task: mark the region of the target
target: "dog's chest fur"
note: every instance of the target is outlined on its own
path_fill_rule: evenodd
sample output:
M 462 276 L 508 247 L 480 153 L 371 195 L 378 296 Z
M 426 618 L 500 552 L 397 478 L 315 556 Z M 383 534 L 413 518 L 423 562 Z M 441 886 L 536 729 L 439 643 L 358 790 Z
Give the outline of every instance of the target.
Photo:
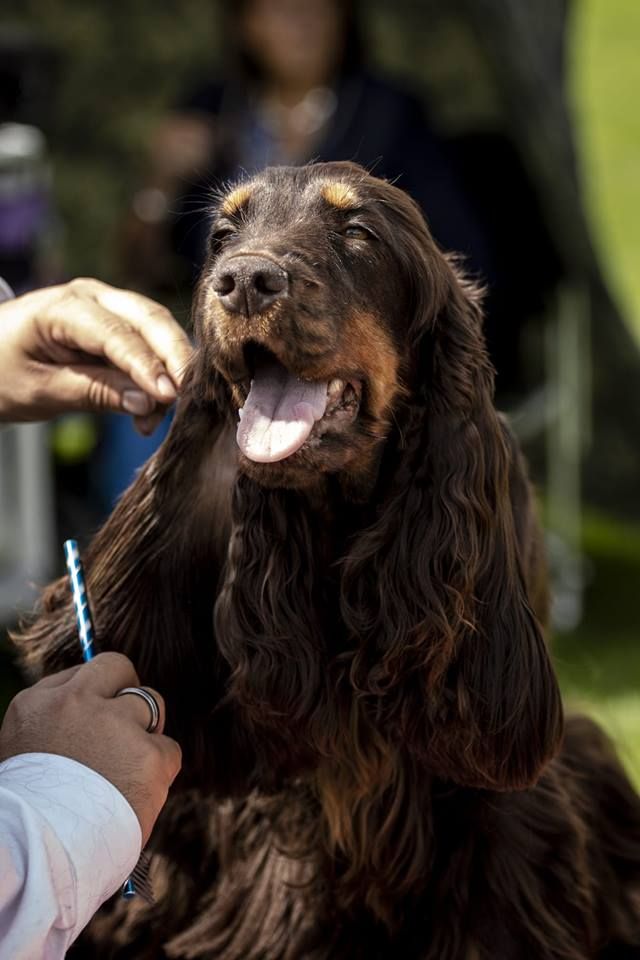
M 175 797 L 164 811 L 153 839 L 157 852 L 152 873 L 158 904 L 153 910 L 116 899 L 92 923 L 73 956 L 78 960 L 162 960 L 408 960 L 521 960 L 525 957 L 560 960 L 564 946 L 552 953 L 539 953 L 526 930 L 533 905 L 528 888 L 533 874 L 539 875 L 538 892 L 543 895 L 545 863 L 564 864 L 566 884 L 576 884 L 576 899 L 584 895 L 577 880 L 586 867 L 586 850 L 579 829 L 569 829 L 563 819 L 551 817 L 533 844 L 523 847 L 518 838 L 531 829 L 535 818 L 535 804 L 525 793 L 519 797 L 475 794 L 435 784 L 435 804 L 430 814 L 433 843 L 426 856 L 424 885 L 419 895 L 395 905 L 394 930 L 387 929 L 362 904 L 347 912 L 337 906 L 340 866 L 328 864 L 316 846 L 291 848 L 291 838 L 305 836 L 320 812 L 306 786 L 270 798 L 254 794 L 241 801 L 214 802 L 195 792 Z M 543 793 L 553 794 L 555 785 L 552 778 L 539 786 Z M 575 958 L 592 955 L 576 951 Z
M 457 922 L 444 925 L 445 903 L 437 904 L 434 889 L 409 905 L 405 921 L 392 934 L 364 908 L 346 915 L 335 905 L 333 887 L 337 878 L 314 849 L 287 852 L 287 836 L 301 836 L 317 812 L 305 788 L 288 796 L 264 797 L 255 794 L 243 801 L 208 802 L 195 792 L 169 804 L 157 827 L 155 844 L 166 851 L 155 856 L 151 875 L 158 903 L 155 909 L 114 899 L 93 922 L 72 954 L 75 958 L 155 960 L 166 958 L 213 960 L 380 960 L 480 960 L 480 954 Z M 452 878 L 463 864 L 452 858 Z

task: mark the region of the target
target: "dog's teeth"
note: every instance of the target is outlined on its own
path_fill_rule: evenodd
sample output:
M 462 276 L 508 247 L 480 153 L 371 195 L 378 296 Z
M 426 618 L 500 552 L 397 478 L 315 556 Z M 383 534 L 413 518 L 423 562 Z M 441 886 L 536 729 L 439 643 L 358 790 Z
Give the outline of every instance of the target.
M 243 414 L 243 407 L 242 407 L 238 409 L 238 414 L 239 420 L 242 420 Z
M 344 381 L 338 378 L 334 378 L 329 382 L 327 392 L 328 400 L 331 401 L 339 399 L 344 389 Z

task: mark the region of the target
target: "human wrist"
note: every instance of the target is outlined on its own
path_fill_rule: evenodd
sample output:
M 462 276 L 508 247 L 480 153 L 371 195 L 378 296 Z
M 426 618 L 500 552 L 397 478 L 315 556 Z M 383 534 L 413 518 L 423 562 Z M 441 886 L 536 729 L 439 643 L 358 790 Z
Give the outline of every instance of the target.
M 113 894 L 135 866 L 142 847 L 142 832 L 138 818 L 125 796 L 104 776 L 77 760 L 57 754 L 34 752 L 10 757 L 0 763 L 0 785 L 22 799 L 54 832 L 70 860 L 84 905 L 80 911 L 89 917 L 107 897 Z

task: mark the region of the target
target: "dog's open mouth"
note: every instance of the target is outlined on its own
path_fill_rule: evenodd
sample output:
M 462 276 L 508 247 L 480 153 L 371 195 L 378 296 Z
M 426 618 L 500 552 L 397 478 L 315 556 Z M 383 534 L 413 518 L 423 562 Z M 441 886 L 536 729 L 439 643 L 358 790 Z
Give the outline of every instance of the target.
M 254 462 L 271 463 L 286 459 L 301 449 L 307 442 L 320 439 L 324 433 L 341 430 L 358 416 L 362 387 L 361 381 L 336 377 L 329 380 L 302 380 L 291 372 L 270 351 L 260 348 L 250 350 L 247 359 L 252 378 L 244 405 L 239 411 L 240 420 L 237 431 L 237 443 L 244 455 Z

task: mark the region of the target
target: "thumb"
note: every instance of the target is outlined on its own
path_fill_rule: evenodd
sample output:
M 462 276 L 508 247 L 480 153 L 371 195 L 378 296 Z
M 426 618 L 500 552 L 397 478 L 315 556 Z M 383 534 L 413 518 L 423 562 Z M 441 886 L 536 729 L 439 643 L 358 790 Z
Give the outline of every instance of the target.
M 156 401 L 146 393 L 123 372 L 103 365 L 85 364 L 53 368 L 47 376 L 46 387 L 40 394 L 42 407 L 50 414 L 54 409 L 58 412 L 74 410 L 123 412 L 139 417 L 147 417 L 156 409 Z

